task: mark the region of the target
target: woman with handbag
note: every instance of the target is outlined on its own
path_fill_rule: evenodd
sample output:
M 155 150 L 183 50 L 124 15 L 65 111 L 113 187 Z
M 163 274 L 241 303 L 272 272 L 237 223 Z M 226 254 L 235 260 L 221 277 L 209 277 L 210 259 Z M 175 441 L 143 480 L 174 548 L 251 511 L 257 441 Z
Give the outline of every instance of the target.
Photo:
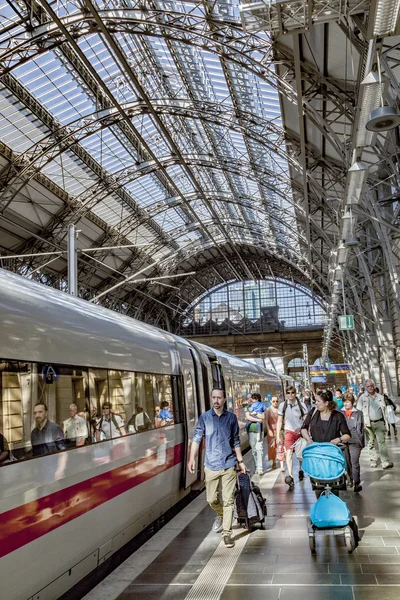
M 266 413 L 267 417 L 267 433 L 268 455 L 268 460 L 272 461 L 272 469 L 276 469 L 277 451 L 277 430 L 278 410 L 279 400 L 277 396 L 272 396 L 271 401 L 271 406 L 268 408 Z M 280 462 L 282 472 L 286 470 L 283 465 L 284 461 L 285 460 L 281 459 Z M 282 453 L 279 454 L 282 456 Z
M 351 434 L 351 438 L 349 442 L 349 448 L 352 473 L 352 477 L 355 493 L 362 491 L 360 472 L 360 462 L 359 462 L 361 450 L 365 447 L 364 422 L 364 417 L 362 411 L 356 409 L 355 406 L 356 400 L 352 393 L 346 393 L 344 397 L 344 407 L 342 411 L 344 414 Z

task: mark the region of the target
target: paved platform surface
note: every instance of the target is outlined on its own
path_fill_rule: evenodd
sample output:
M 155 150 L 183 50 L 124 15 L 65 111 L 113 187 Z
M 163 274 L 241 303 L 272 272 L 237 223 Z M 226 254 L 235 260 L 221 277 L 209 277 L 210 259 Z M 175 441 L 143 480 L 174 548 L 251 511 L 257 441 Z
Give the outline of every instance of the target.
M 303 600 L 400 600 L 400 441 L 394 438 L 388 440 L 391 458 L 396 465 L 393 470 L 371 469 L 366 449 L 362 454 L 363 493 L 357 495 L 350 491 L 341 494 L 359 523 L 361 539 L 359 546 L 352 554 L 348 554 L 342 536 L 317 536 L 317 555 L 310 555 L 306 522 L 310 507 L 316 501 L 308 478 L 296 484 L 292 492 L 284 482 L 284 475 L 277 471 L 269 471 L 260 479 L 260 486 L 267 498 L 268 512 L 265 531 L 257 530 L 249 534 L 241 529 L 234 529 L 236 544 L 234 549 L 226 549 L 221 542 L 221 536 L 211 531 L 215 513 L 206 505 L 204 493 L 191 504 L 88 595 L 84 600 L 170 600 L 238 600 L 245 596 L 257 600 Z M 247 455 L 246 463 L 252 458 Z

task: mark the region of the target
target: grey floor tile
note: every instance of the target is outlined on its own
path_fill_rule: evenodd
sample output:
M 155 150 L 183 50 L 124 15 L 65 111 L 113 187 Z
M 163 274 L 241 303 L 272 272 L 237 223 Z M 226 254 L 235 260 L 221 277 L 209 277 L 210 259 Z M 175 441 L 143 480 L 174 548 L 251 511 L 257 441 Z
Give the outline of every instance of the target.
M 340 574 L 315 573 L 313 574 L 307 573 L 289 574 L 274 574 L 272 584 L 301 586 L 308 585 L 340 585 Z M 296 597 L 297 595 L 297 587 L 296 589 Z
M 241 585 L 245 584 L 260 585 L 264 585 L 271 584 L 273 576 L 272 574 L 252 573 L 238 573 L 235 569 L 230 578 L 227 585 Z
M 379 597 L 379 600 L 398 600 L 399 598 L 400 592 L 399 588 L 395 586 L 391 587 L 379 586 L 378 590 L 375 586 L 366 587 L 360 586 L 354 586 L 354 600 L 375 600 Z
M 393 538 L 399 538 L 400 540 L 400 536 L 397 530 L 393 529 L 389 529 L 385 528 L 386 529 L 370 529 L 360 530 L 360 535 L 361 535 L 363 539 L 364 537 L 379 536 Z
M 236 563 L 234 570 L 234 574 L 246 574 L 250 575 L 255 574 L 260 574 L 264 573 L 265 563 L 248 564 L 246 563 Z M 270 562 L 276 562 L 276 557 L 274 557 L 274 560 Z
M 381 574 L 376 574 L 375 576 L 380 586 L 381 585 L 400 585 L 400 573 L 394 574 L 385 574 L 379 573 Z M 399 598 L 400 596 L 400 589 L 399 591 Z
M 305 586 L 297 588 L 294 595 L 294 588 L 290 586 L 283 586 L 281 589 L 280 600 L 293 600 L 294 596 L 297 600 L 322 600 L 353 600 L 352 588 L 349 586 L 325 586 L 322 588 L 318 586 Z
M 371 563 L 380 564 L 400 564 L 400 555 L 389 554 L 387 555 L 376 555 L 371 552 L 369 556 L 370 560 Z
M 247 597 L 251 597 L 251 600 L 278 600 L 280 590 L 279 586 L 251 586 L 251 593 L 246 585 L 232 585 L 226 586 L 220 600 L 242 600 Z
M 360 555 L 364 555 L 373 553 L 374 555 L 379 554 L 390 554 L 394 555 L 398 554 L 396 547 L 385 547 L 387 546 L 379 547 L 372 547 L 374 548 L 369 547 L 359 546 L 356 552 Z
M 396 564 L 367 564 L 363 566 L 363 573 L 369 573 L 382 574 L 391 573 L 400 574 L 400 565 Z
M 195 573 L 200 574 L 203 569 L 205 565 L 201 564 L 191 563 L 179 565 L 173 565 L 165 563 L 160 564 L 160 563 L 157 564 L 153 562 L 141 573 L 150 576 L 155 573 L 169 573 L 174 572 L 175 574 L 182 573 Z
M 175 586 L 153 585 L 130 585 L 118 598 L 117 600 L 138 600 L 139 597 L 142 600 L 183 600 L 189 592 L 192 586 Z
M 355 563 L 351 564 L 347 563 L 343 563 L 339 564 L 329 564 L 329 573 L 362 573 L 362 565 Z
M 198 579 L 198 574 L 188 573 L 179 573 L 175 574 L 172 572 L 166 572 L 162 573 L 152 573 L 151 575 L 143 573 L 138 576 L 133 582 L 132 580 L 132 585 L 145 584 L 156 584 L 160 585 L 165 584 L 183 584 L 192 585 Z
M 342 585 L 377 585 L 377 581 L 374 574 L 356 573 L 342 573 L 340 576 Z
M 264 573 L 285 574 L 303 574 L 306 570 L 308 574 L 328 574 L 328 564 L 308 564 L 305 568 L 304 564 L 278 563 L 275 564 L 267 564 L 264 569 Z

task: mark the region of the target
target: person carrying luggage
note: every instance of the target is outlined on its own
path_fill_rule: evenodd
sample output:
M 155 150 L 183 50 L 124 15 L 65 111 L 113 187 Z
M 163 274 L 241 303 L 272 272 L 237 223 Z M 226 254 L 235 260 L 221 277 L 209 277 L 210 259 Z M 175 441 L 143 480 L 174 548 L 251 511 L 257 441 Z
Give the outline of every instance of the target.
M 246 469 L 241 452 L 239 436 L 239 424 L 235 414 L 225 409 L 226 395 L 224 390 L 220 388 L 213 388 L 211 396 L 213 408 L 200 415 L 194 432 L 188 464 L 189 473 L 194 473 L 196 468 L 196 459 L 203 437 L 205 437 L 206 446 L 205 453 L 205 479 L 207 500 L 212 509 L 217 513 L 213 526 L 214 532 L 222 532 L 223 542 L 227 548 L 233 547 L 235 543 L 232 537 L 232 527 L 234 508 L 234 496 L 236 480 L 236 472 L 235 467 L 238 463 L 241 472 L 246 473 Z M 219 497 L 219 488 L 221 488 L 222 503 Z

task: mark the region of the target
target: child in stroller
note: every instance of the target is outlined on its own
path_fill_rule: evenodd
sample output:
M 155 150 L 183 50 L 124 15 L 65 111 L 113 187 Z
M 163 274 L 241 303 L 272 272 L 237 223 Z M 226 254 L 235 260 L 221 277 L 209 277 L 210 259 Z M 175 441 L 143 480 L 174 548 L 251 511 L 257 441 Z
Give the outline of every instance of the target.
M 317 532 L 322 530 L 324 534 L 339 535 L 344 535 L 347 549 L 350 553 L 357 547 L 359 539 L 358 534 L 358 527 L 347 506 L 338 496 L 340 490 L 346 490 L 346 460 L 340 447 L 330 443 L 313 443 L 303 450 L 303 471 L 309 475 L 314 490 L 320 492 L 317 502 L 311 507 L 308 528 L 310 551 L 315 554 L 315 540 Z

